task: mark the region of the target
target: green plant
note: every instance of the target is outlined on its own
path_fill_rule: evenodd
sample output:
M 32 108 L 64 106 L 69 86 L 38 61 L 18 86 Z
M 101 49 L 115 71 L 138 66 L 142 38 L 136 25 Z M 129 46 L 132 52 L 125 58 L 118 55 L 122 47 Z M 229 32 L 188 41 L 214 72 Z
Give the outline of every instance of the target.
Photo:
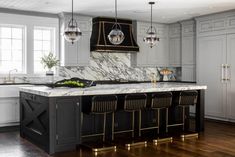
M 54 54 L 50 52 L 48 55 L 44 55 L 41 59 L 41 63 L 43 64 L 44 68 L 48 68 L 49 70 L 55 66 L 57 66 L 59 62 L 59 61 L 56 57 L 55 55 L 54 57 Z

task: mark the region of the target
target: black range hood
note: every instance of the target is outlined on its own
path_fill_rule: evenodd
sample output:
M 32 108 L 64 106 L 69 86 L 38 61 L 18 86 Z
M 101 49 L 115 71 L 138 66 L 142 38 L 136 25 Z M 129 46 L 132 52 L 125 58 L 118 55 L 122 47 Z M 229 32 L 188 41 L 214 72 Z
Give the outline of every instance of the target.
M 119 19 L 117 20 L 120 25 L 125 36 L 125 38 L 123 42 L 119 45 L 114 45 L 109 42 L 108 37 L 109 32 L 111 31 L 113 26 L 115 22 L 115 19 L 111 18 L 97 17 L 95 19 L 94 17 L 92 21 L 93 23 L 92 30 L 92 34 L 90 40 L 90 44 L 91 51 L 106 52 L 138 52 L 139 50 L 139 48 L 137 44 L 134 39 L 133 34 L 132 20 Z

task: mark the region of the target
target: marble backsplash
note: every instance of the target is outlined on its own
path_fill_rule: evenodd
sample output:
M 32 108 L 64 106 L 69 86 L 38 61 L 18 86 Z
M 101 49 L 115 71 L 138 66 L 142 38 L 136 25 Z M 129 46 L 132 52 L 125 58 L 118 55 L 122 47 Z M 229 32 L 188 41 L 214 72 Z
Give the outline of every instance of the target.
M 62 77 L 67 77 L 65 78 L 73 77 L 77 77 L 85 79 L 94 80 L 120 80 L 149 81 L 150 79 L 151 74 L 154 74 L 157 80 L 161 80 L 163 78 L 162 77 L 159 73 L 160 70 L 166 67 L 135 67 L 131 66 L 131 54 L 129 53 L 106 53 L 92 52 L 90 58 L 90 65 L 88 66 L 66 67 L 59 67 L 59 75 Z M 179 68 L 167 68 L 172 71 L 174 72 L 169 77 L 170 80 L 180 80 L 181 73 L 181 69 Z

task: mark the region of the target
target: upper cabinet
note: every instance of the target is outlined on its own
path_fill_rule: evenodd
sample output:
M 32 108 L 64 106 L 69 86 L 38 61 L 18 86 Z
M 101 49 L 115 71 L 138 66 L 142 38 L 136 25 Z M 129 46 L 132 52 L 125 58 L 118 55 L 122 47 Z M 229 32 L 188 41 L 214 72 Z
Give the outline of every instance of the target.
M 235 11 L 230 12 L 220 13 L 217 14 L 205 16 L 197 18 L 196 17 L 197 23 L 197 36 L 205 36 L 216 35 L 220 35 L 230 33 L 235 33 Z
M 174 23 L 169 26 L 169 65 L 175 67 L 180 67 L 181 65 L 181 27 L 180 23 Z
M 195 64 L 195 43 L 196 45 L 195 38 L 195 22 L 192 20 L 188 20 L 190 21 L 185 21 L 181 22 L 182 30 L 182 35 L 181 33 L 182 39 L 182 65 L 191 65 Z
M 168 30 L 168 26 L 163 24 L 158 24 L 154 23 L 153 25 L 156 29 L 157 31 L 157 35 L 160 39 L 160 41 L 152 48 L 149 47 L 149 45 L 143 42 L 143 38 L 146 37 L 146 33 L 149 27 L 150 27 L 150 23 L 144 22 L 136 22 L 135 21 L 134 26 L 136 32 L 134 34 L 136 35 L 137 43 L 140 49 L 140 51 L 134 54 L 133 53 L 134 59 L 134 61 L 135 65 L 140 66 L 168 66 L 169 64 L 169 46 Z
M 89 65 L 90 53 L 90 40 L 92 25 L 92 17 L 74 15 L 74 19 L 75 18 L 82 33 L 81 37 L 78 41 L 73 44 L 68 42 L 64 39 L 63 33 L 67 26 L 69 21 L 71 18 L 71 14 L 63 13 L 64 14 L 60 14 L 60 40 L 61 44 L 60 49 L 61 54 L 60 56 L 61 62 L 61 66 L 85 66 Z

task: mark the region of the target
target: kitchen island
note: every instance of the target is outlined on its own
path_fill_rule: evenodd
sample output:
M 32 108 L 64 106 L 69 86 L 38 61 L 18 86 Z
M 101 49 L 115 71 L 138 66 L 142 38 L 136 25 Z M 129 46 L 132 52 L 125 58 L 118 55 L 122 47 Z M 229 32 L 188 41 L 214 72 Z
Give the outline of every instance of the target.
M 136 93 L 145 93 L 150 96 L 152 93 L 170 91 L 174 94 L 181 91 L 193 90 L 197 90 L 199 93 L 195 116 L 196 123 L 196 131 L 200 132 L 204 130 L 204 96 L 207 86 L 188 83 L 159 83 L 155 84 L 147 83 L 138 83 L 132 84 L 99 85 L 87 88 L 51 88 L 44 86 L 39 86 L 25 87 L 20 89 L 20 131 L 21 137 L 25 138 L 34 143 L 50 154 L 61 151 L 71 150 L 76 148 L 76 145 L 81 144 L 81 132 L 93 132 L 100 129 L 98 123 L 101 118 L 95 118 L 91 116 L 84 117 L 85 122 L 82 131 L 80 125 L 80 115 L 82 108 L 91 103 L 92 96 L 97 95 L 105 95 L 114 94 L 118 96 L 118 105 L 122 104 L 125 94 Z M 117 113 L 115 118 L 126 121 L 128 116 L 124 115 L 123 113 L 119 114 Z

